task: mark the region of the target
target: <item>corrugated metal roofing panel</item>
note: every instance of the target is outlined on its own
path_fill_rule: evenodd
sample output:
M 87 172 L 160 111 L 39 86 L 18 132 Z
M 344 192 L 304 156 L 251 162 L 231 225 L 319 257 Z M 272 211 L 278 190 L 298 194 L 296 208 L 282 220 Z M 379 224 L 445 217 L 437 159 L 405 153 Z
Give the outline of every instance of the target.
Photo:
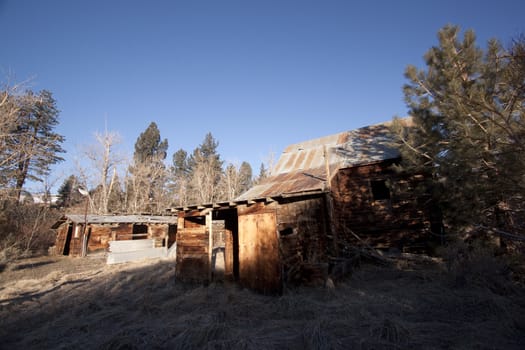
M 288 146 L 281 155 L 273 171 L 273 174 L 278 174 L 296 171 L 296 170 L 320 168 L 325 166 L 325 159 L 324 157 L 325 151 L 337 145 L 339 140 L 346 140 L 347 134 L 346 132 L 323 137 L 318 139 L 306 141 Z
M 389 144 L 394 140 L 389 127 L 391 121 L 386 123 L 378 124 L 302 142 L 288 146 L 283 152 L 272 172 L 272 175 L 260 184 L 255 186 L 237 198 L 237 200 L 245 200 L 268 197 L 307 191 L 324 190 L 326 186 L 326 167 L 330 167 L 330 176 L 334 175 L 337 169 L 373 163 L 379 161 L 398 158 L 401 154 Z M 406 125 L 410 125 L 411 119 L 406 117 L 403 121 Z
M 291 194 L 300 192 L 317 191 L 324 191 L 326 188 L 326 173 L 323 167 L 316 169 L 309 169 L 306 171 L 298 171 L 280 174 L 271 177 L 267 179 L 260 184 L 255 186 L 237 198 L 237 200 L 247 200 L 257 198 L 273 197 L 287 194 Z
M 90 214 L 86 217 L 81 214 L 66 214 L 65 217 L 66 219 L 76 223 L 83 223 L 87 219 L 87 223 L 100 224 L 127 223 L 160 223 L 177 224 L 177 216 L 164 216 L 142 215 L 94 215 Z

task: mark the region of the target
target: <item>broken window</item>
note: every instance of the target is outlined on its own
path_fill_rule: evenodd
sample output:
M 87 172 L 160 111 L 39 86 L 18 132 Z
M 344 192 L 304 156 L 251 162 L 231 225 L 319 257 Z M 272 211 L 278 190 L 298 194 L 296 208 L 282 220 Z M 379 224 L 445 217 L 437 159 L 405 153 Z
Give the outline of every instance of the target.
M 134 226 L 133 224 L 132 239 L 146 239 L 148 235 L 148 226 L 143 224 L 135 224 Z
M 279 231 L 280 236 L 286 236 L 290 235 L 294 233 L 294 231 L 292 227 L 287 227 Z
M 375 200 L 385 200 L 390 199 L 390 192 L 388 188 L 385 180 L 374 180 L 370 181 L 373 198 Z

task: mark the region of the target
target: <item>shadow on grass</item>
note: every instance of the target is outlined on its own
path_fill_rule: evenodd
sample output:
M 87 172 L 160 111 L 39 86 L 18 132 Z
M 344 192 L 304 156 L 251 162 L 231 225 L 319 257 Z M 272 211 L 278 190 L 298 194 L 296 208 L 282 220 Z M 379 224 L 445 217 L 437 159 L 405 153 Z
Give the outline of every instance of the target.
M 14 272 L 15 271 L 22 270 L 30 268 L 34 268 L 54 263 L 56 262 L 53 260 L 49 260 L 47 261 L 43 261 L 31 263 L 29 263 L 17 265 L 12 268 Z
M 364 266 L 349 279 L 339 284 L 332 290 L 320 288 L 296 288 L 288 290 L 281 296 L 263 296 L 229 283 L 213 283 L 207 286 L 183 283 L 176 280 L 174 262 L 160 261 L 144 266 L 106 266 L 103 273 L 58 284 L 51 290 L 18 300 L 0 309 L 0 317 L 3 323 L 0 329 L 0 344 L 6 348 L 68 349 L 73 348 L 118 349 L 168 348 L 179 349 L 207 348 L 220 349 L 320 349 L 491 348 L 522 349 L 524 344 L 523 340 L 525 305 L 516 298 L 506 298 L 481 289 L 452 290 L 439 280 L 439 272 L 404 271 L 396 269 Z
M 79 285 L 90 281 L 90 279 L 77 279 L 79 280 L 66 281 L 47 290 L 35 292 L 26 292 L 22 293 L 18 296 L 13 298 L 4 299 L 0 301 L 0 305 L 4 305 L 3 306 L 15 303 L 23 303 L 24 301 L 35 300 L 39 299 L 43 297 L 47 294 L 52 293 L 62 288 L 66 285 Z

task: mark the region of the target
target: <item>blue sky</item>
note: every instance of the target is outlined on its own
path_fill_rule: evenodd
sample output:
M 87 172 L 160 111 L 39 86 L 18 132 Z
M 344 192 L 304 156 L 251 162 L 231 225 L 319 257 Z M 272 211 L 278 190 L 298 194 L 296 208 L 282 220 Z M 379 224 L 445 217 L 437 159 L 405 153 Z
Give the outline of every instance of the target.
M 525 4 L 522 0 L 479 1 L 308 1 L 219 1 L 110 1 L 0 0 L 0 78 L 18 81 L 30 79 L 32 90 L 48 89 L 52 92 L 61 111 L 58 132 L 65 136 L 66 161 L 55 168 L 54 177 L 64 177 L 76 171 L 72 161 L 80 146 L 94 143 L 93 132 L 107 130 L 118 132 L 122 138 L 121 150 L 132 155 L 134 142 L 152 121 L 156 122 L 163 137 L 169 140 L 168 163 L 175 151 L 182 148 L 190 152 L 201 143 L 209 131 L 219 143 L 219 152 L 224 160 L 230 162 L 248 161 L 257 175 L 260 165 L 273 152 L 277 158 L 287 145 L 407 115 L 402 93 L 404 68 L 409 64 L 422 65 L 422 56 L 432 46 L 437 44 L 436 32 L 448 23 L 476 31 L 479 46 L 484 47 L 488 39 L 494 37 L 505 43 L 525 31 L 523 16 Z

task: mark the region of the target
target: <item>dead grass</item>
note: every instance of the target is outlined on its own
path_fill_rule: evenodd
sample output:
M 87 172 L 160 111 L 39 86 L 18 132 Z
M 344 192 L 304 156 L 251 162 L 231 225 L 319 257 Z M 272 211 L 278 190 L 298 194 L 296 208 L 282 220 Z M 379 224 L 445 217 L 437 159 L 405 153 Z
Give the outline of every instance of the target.
M 478 283 L 459 285 L 450 284 L 449 274 L 439 267 L 421 266 L 406 263 L 390 267 L 364 265 L 349 278 L 330 289 L 305 287 L 289 289 L 280 297 L 263 296 L 231 284 L 192 285 L 180 283 L 175 279 L 173 261 L 153 261 L 122 265 L 105 265 L 103 260 L 60 258 L 55 261 L 43 256 L 40 261 L 18 262 L 0 273 L 0 348 L 45 349 L 166 349 L 392 349 L 523 349 L 525 345 L 525 303 L 522 289 L 515 287 L 500 294 Z

